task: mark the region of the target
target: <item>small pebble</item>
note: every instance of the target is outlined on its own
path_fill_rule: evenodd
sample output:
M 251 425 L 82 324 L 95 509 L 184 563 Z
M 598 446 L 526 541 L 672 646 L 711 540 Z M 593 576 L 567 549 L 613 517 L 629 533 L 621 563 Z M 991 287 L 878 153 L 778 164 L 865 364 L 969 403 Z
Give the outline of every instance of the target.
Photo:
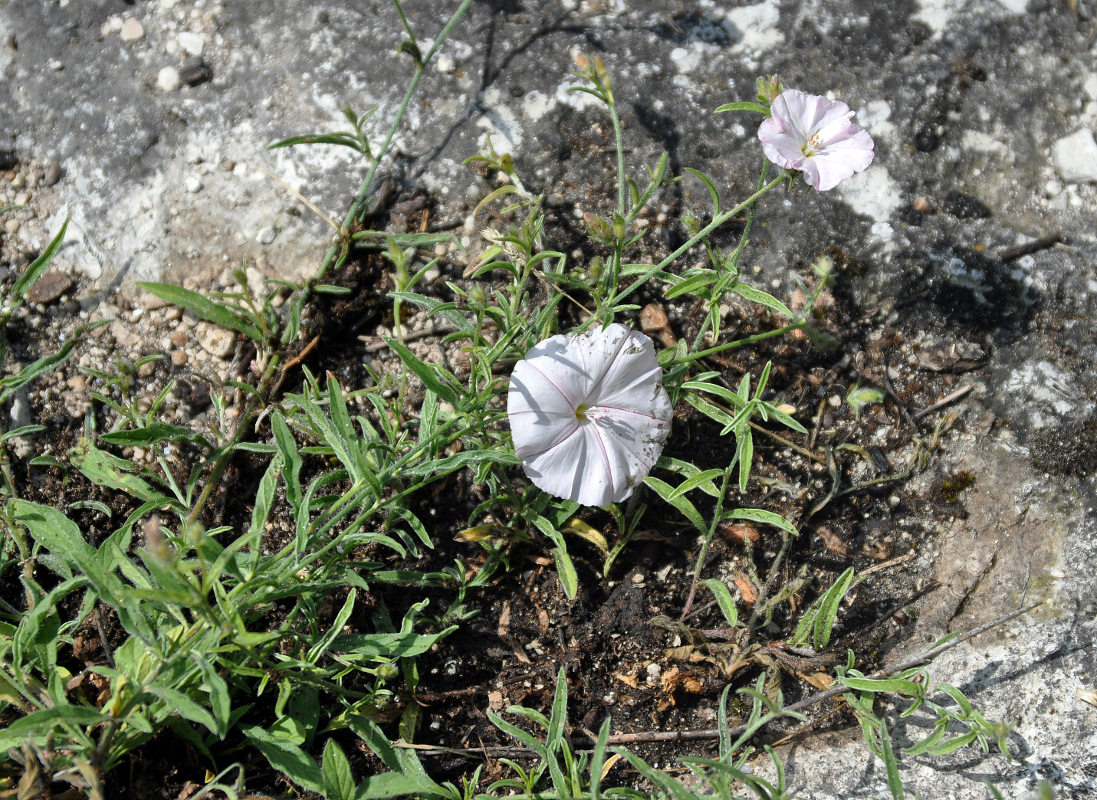
M 20 189 L 24 187 L 26 183 L 23 173 L 17 173 L 11 182 L 11 187 L 14 189 Z
M 71 376 L 67 381 L 67 386 L 72 390 L 78 392 L 83 392 L 86 388 L 86 378 L 81 374 Z
M 236 162 L 228 158 L 226 158 L 221 161 L 219 166 L 222 171 L 228 172 L 232 172 L 235 168 Z
M 145 34 L 144 28 L 140 21 L 134 18 L 129 18 L 123 21 L 120 32 L 120 37 L 123 42 L 134 42 L 143 38 Z
M 51 161 L 46 164 L 43 175 L 42 184 L 48 187 L 56 184 L 60 179 L 62 170 L 59 162 Z
M 201 191 L 203 187 L 200 177 L 196 175 L 190 175 L 185 180 L 185 187 L 188 193 L 195 194 Z
M 212 70 L 208 65 L 203 62 L 198 62 L 186 65 L 181 69 L 179 73 L 181 81 L 188 86 L 195 86 L 210 80 L 212 77 Z
M 179 367 L 185 366 L 188 361 L 188 355 L 184 350 L 176 349 L 171 352 L 171 361 L 174 366 Z
M 142 378 L 147 378 L 152 377 L 155 373 L 155 368 L 156 366 L 154 362 L 145 362 L 138 369 L 138 376 Z
M 54 269 L 50 269 L 45 272 L 27 294 L 27 298 L 32 302 L 44 304 L 50 303 L 58 299 L 73 286 L 73 279 L 64 273 Z
M 257 242 L 264 245 L 269 245 L 275 240 L 276 234 L 275 230 L 271 227 L 267 226 L 260 230 L 256 238 Z
M 199 343 L 204 350 L 215 357 L 224 359 L 230 356 L 235 346 L 235 333 L 204 321 L 198 324 L 196 328 L 196 335 Z
M 166 93 L 174 91 L 180 87 L 181 81 L 179 71 L 173 67 L 169 66 L 161 69 L 158 74 L 157 79 L 157 84 L 160 89 Z
M 190 32 L 183 32 L 178 35 L 177 40 L 181 48 L 188 54 L 194 56 L 200 56 L 203 50 L 204 44 L 204 40 L 201 35 Z
M 171 334 L 170 338 L 172 345 L 177 348 L 182 348 L 189 342 L 191 338 L 187 331 L 181 329 L 177 329 Z
M 5 230 L 9 236 L 15 235 L 18 231 L 20 227 L 20 221 L 14 218 L 10 218 L 5 221 L 4 226 Z

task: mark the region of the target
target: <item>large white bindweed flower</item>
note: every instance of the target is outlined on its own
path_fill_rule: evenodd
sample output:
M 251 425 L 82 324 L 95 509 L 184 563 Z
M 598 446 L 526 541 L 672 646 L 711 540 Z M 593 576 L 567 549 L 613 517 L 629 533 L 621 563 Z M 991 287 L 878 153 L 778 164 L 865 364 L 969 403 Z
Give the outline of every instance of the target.
M 844 103 L 789 88 L 772 100 L 771 116 L 760 124 L 758 135 L 767 158 L 783 168 L 801 171 L 806 182 L 818 191 L 825 191 L 868 167 L 874 156 L 874 144 L 870 135 L 851 120 L 855 113 Z
M 616 323 L 604 329 L 550 337 L 534 346 L 515 367 L 510 382 L 507 408 L 516 452 L 533 484 L 550 494 L 590 506 L 602 506 L 625 499 L 652 469 L 662 450 L 669 431 L 672 409 L 650 338 Z

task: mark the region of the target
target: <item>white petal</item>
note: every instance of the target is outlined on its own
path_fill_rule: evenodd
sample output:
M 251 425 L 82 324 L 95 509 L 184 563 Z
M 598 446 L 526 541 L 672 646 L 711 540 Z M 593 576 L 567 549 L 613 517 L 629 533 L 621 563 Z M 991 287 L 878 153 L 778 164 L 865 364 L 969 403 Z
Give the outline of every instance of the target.
M 783 92 L 774 99 L 771 105 L 772 118 L 780 121 L 782 127 L 802 143 L 806 142 L 810 136 L 810 127 L 805 122 L 814 116 L 816 104 L 812 99 L 818 96 L 809 95 L 799 90 L 790 89 Z
M 781 126 L 776 118 L 769 118 L 761 123 L 758 133 L 766 157 L 774 163 L 786 169 L 800 169 L 805 157 L 801 149 L 807 140 L 798 139 L 794 133 L 788 131 Z
M 593 407 L 621 409 L 640 416 L 669 422 L 672 412 L 669 398 L 661 383 L 662 371 L 658 364 L 651 340 L 642 334 L 631 332 L 627 341 L 598 384 L 588 396 L 588 404 Z
M 649 473 L 661 453 L 670 428 L 669 413 L 666 418 L 659 418 L 623 408 L 609 408 L 600 406 L 590 411 L 590 420 L 606 450 L 613 488 L 613 501 L 623 500 Z M 665 392 L 660 385 L 659 390 L 665 397 Z M 669 398 L 665 403 L 669 412 Z
M 543 372 L 527 361 L 521 361 L 516 366 L 511 378 L 507 408 L 515 450 L 519 457 L 526 458 L 550 448 L 568 436 L 579 424 L 575 409 L 545 376 Z
M 523 462 L 526 473 L 535 485 L 550 494 L 590 506 L 604 506 L 615 500 L 612 476 L 614 466 L 600 436 L 594 431 L 594 427 L 588 423 L 578 427 L 573 434 L 554 448 Z

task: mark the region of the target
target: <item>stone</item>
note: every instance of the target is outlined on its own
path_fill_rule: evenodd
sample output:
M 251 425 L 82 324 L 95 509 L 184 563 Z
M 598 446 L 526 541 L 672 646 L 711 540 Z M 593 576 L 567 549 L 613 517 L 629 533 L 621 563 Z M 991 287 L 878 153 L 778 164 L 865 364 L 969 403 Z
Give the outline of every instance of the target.
M 177 349 L 171 351 L 171 362 L 174 366 L 179 367 L 185 366 L 188 362 L 188 354 L 183 350 Z
M 28 292 L 27 297 L 31 302 L 47 304 L 55 301 L 71 289 L 74 283 L 71 277 L 57 269 L 48 269 Z
M 141 40 L 145 36 L 145 31 L 141 22 L 135 18 L 130 17 L 123 21 L 120 31 L 120 39 L 124 42 L 130 43 Z
M 179 72 L 175 67 L 167 66 L 160 70 L 157 77 L 157 86 L 166 93 L 174 91 L 179 88 L 181 84 L 181 80 Z
M 1081 129 L 1056 141 L 1052 148 L 1052 154 L 1054 166 L 1064 181 L 1077 183 L 1090 182 L 1097 182 L 1097 144 L 1092 133 L 1086 129 Z
M 109 331 L 118 346 L 123 349 L 130 350 L 138 346 L 140 342 L 140 337 L 131 329 L 119 320 L 114 320 L 109 327 Z
M 42 185 L 49 187 L 55 185 L 60 179 L 62 172 L 62 168 L 59 162 L 50 160 L 45 166 L 43 172 Z
M 191 63 L 183 67 L 179 73 L 180 79 L 185 85 L 193 87 L 208 81 L 213 77 L 212 69 L 204 62 L 200 61 L 195 63 Z
M 201 56 L 204 46 L 204 39 L 201 35 L 190 32 L 183 32 L 178 35 L 177 40 L 180 46 L 188 55 L 197 56 Z
M 233 352 L 235 345 L 235 333 L 226 329 L 208 322 L 204 321 L 198 323 L 195 330 L 197 340 L 203 349 L 212 356 L 222 359 L 228 358 Z

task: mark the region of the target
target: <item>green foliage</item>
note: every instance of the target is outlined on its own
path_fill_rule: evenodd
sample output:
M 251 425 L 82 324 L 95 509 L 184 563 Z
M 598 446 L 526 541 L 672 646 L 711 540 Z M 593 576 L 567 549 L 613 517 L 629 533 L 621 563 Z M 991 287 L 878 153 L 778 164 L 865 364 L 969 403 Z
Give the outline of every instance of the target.
M 767 724 L 803 718 L 784 707 L 779 684 L 758 638 L 775 611 L 806 579 L 792 579 L 748 612 L 722 580 L 701 576 L 718 527 L 736 521 L 765 526 L 786 553 L 799 528 L 774 511 L 748 506 L 755 439 L 771 423 L 808 434 L 768 389 L 772 365 L 729 381 L 726 370 L 711 369 L 713 355 L 797 330 L 823 344 L 814 307 L 831 274 L 829 260 L 820 259 L 806 304 L 797 310 L 742 278 L 742 261 L 760 198 L 784 181 L 761 172 L 753 195 L 727 204 L 710 176 L 688 169 L 712 199 L 709 223 L 687 214 L 688 240 L 656 264 L 626 261 L 646 232 L 644 212 L 670 182 L 667 153 L 631 178 L 611 74 L 598 57 L 580 64 L 581 90 L 603 103 L 616 135 L 616 208 L 584 219 L 594 258 L 579 266 L 554 247 L 541 196 L 526 187 L 512 157 L 492 145 L 469 160 L 507 177 L 475 209 L 494 213 L 478 258 L 443 294 L 419 286 L 438 261 L 421 259 L 421 249 L 454 242 L 453 236 L 365 230 L 376 177 L 421 76 L 472 0 L 464 0 L 424 53 L 398 1 L 402 32 L 396 51 L 411 56 L 415 72 L 386 137 L 375 147 L 364 127 L 374 112 L 342 111 L 352 130 L 292 137 L 271 145 L 330 144 L 352 148 L 369 162 L 368 174 L 319 270 L 305 283 L 252 287 L 241 268 L 234 291 L 206 294 L 155 282 L 143 289 L 255 344 L 255 377 L 210 385 L 212 409 L 202 430 L 161 420 L 170 382 L 145 406 L 134 399 L 141 368 L 159 356 L 89 367 L 96 404 L 65 460 L 51 462 L 123 501 L 124 515 L 90 497 L 63 510 L 16 497 L 4 447 L 37 426 L 0 433 L 0 521 L 6 535 L 0 555 L 0 578 L 20 587 L 22 606 L 0 603 L 0 712 L 10 723 L 0 734 L 0 748 L 44 783 L 64 781 L 92 796 L 102 795 L 105 775 L 153 738 L 175 736 L 213 764 L 228 754 L 241 760 L 210 776 L 196 796 L 245 796 L 244 752 L 257 753 L 299 789 L 337 800 L 404 796 L 472 800 L 505 796 L 573 798 L 791 798 L 782 763 L 774 749 L 751 744 Z M 488 583 L 519 544 L 551 553 L 565 598 L 578 597 L 580 574 L 570 550 L 577 538 L 598 549 L 606 577 L 651 508 L 684 521 L 700 538 L 685 617 L 699 585 L 710 593 L 755 683 L 735 689 L 743 724 L 730 723 L 728 684 L 719 700 L 719 757 L 682 759 L 689 777 L 674 777 L 613 742 L 608 718 L 584 748 L 568 721 L 568 680 L 560 667 L 548 712 L 516 706 L 486 716 L 524 749 L 524 756 L 499 759 L 505 775 L 483 787 L 479 767 L 457 783 L 435 781 L 412 746 L 419 721 L 417 661 L 468 618 L 467 595 Z M 582 521 L 577 503 L 552 498 L 521 480 L 503 411 L 510 369 L 533 345 L 579 317 L 578 329 L 635 316 L 628 296 L 641 289 L 702 309 L 697 334 L 658 355 L 670 396 L 696 410 L 728 446 L 715 466 L 665 456 L 645 482 L 649 501 L 610 506 L 602 529 Z M 1006 746 L 1009 727 L 987 721 L 958 690 L 914 670 L 884 680 L 865 677 L 851 661 L 837 677 L 870 745 L 884 762 L 892 797 L 903 797 L 899 755 L 944 755 L 969 744 Z M 375 249 L 392 267 L 394 336 L 383 341 L 402 369 L 351 387 L 299 365 L 304 318 L 316 295 L 348 292 L 323 280 L 346 261 L 352 247 Z M 413 564 L 435 547 L 438 534 L 415 501 L 466 470 L 482 495 L 463 534 L 483 552 L 476 572 L 459 560 L 433 573 Z M 842 602 L 856 579 L 850 567 L 805 611 L 788 646 L 829 648 Z M 232 457 L 246 452 L 255 469 L 245 518 L 227 525 L 211 501 Z M 912 701 L 901 717 L 922 709 L 935 717 L 931 734 L 899 754 L 875 702 L 887 694 Z M 438 326 L 443 346 L 468 356 L 463 370 L 425 358 L 404 329 L 404 310 L 417 307 Z M 721 342 L 722 305 L 749 303 L 780 327 Z M 76 639 L 107 618 L 117 622 L 114 644 L 81 672 L 71 672 Z M 2 298 L 1 331 L 64 239 L 64 228 Z M 0 403 L 69 358 L 76 341 L 0 380 Z M 716 110 L 766 113 L 780 81 L 759 82 L 759 103 L 730 103 Z M 384 771 L 356 776 L 352 736 L 384 765 Z M 83 509 L 107 518 L 95 547 L 71 512 Z M 746 222 L 729 252 L 713 239 L 719 228 L 744 213 Z M 644 790 L 615 785 L 618 763 L 640 774 Z M 383 600 L 387 586 L 412 594 L 395 617 Z M 855 386 L 847 400 L 856 412 L 879 397 Z M 769 761 L 771 779 L 763 779 L 747 766 L 758 757 Z M 707 261 L 681 269 L 679 260 L 697 247 Z M 182 451 L 188 460 L 181 472 L 166 454 Z M 290 365 L 304 377 L 282 389 Z M 124 448 L 141 448 L 147 457 L 135 461 Z

